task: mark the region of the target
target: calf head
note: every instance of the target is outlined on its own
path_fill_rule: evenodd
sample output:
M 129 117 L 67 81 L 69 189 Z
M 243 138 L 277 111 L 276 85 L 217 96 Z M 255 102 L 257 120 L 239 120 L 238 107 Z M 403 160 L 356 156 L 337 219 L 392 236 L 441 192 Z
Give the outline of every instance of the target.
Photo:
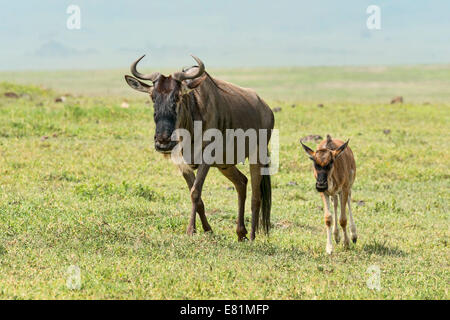
M 330 149 L 329 147 L 331 143 L 331 137 L 328 136 L 328 140 L 326 145 L 314 151 L 305 145 L 301 142 L 302 146 L 304 150 L 307 154 L 309 158 L 313 161 L 314 165 L 314 175 L 316 179 L 316 190 L 319 192 L 324 192 L 328 190 L 328 188 L 332 186 L 332 182 L 331 177 L 333 173 L 335 160 L 339 158 L 348 145 L 349 140 L 339 147 L 335 149 Z
M 195 56 L 192 56 L 199 65 L 180 72 L 176 72 L 169 76 L 165 76 L 158 72 L 150 74 L 141 74 L 135 68 L 144 55 L 131 65 L 131 71 L 134 77 L 125 74 L 125 79 L 129 86 L 136 90 L 149 94 L 153 102 L 154 110 L 155 131 L 154 140 L 156 151 L 163 153 L 169 153 L 175 146 L 177 142 L 173 134 L 176 128 L 177 122 L 180 112 L 180 108 L 183 108 L 183 96 L 189 93 L 190 90 L 195 89 L 206 78 L 201 76 L 205 73 L 205 68 L 203 62 Z M 151 81 L 151 85 L 143 82 L 138 79 Z

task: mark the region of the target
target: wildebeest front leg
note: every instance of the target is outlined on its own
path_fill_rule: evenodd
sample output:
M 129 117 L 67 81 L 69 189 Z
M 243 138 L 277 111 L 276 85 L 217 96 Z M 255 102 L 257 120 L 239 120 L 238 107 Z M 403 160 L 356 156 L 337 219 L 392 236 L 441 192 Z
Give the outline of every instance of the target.
M 326 228 L 327 234 L 327 238 L 326 253 L 331 254 L 333 250 L 332 239 L 332 234 L 331 227 L 333 220 L 332 216 L 330 212 L 330 203 L 329 196 L 321 192 L 320 194 L 322 198 L 324 206 L 324 217 Z
M 245 227 L 244 215 L 246 195 L 246 190 L 248 181 L 247 177 L 243 174 L 234 166 L 223 169 L 220 169 L 223 175 L 229 179 L 234 185 L 237 191 L 238 195 L 238 210 L 237 227 L 236 232 L 238 236 L 238 241 L 243 241 L 246 237 L 247 231 Z
M 192 208 L 190 220 L 187 230 L 187 235 L 191 235 L 195 233 L 195 224 L 196 212 L 200 210 L 203 214 L 199 214 L 201 218 L 203 215 L 206 221 L 206 216 L 204 216 L 204 206 L 202 204 L 201 197 L 202 187 L 210 167 L 211 166 L 206 164 L 202 164 L 198 167 L 198 171 L 194 181 L 194 183 L 191 189 L 191 194 Z
M 206 217 L 204 204 L 201 198 L 201 196 L 198 204 L 197 211 L 199 215 L 202 223 L 203 229 L 206 232 L 212 232 L 212 230 L 208 222 Z M 187 171 L 189 172 L 183 172 L 183 176 L 186 181 L 187 184 L 190 191 L 191 191 L 195 181 L 195 176 L 193 172 L 191 171 Z M 194 233 L 195 231 L 195 222 L 194 224 Z

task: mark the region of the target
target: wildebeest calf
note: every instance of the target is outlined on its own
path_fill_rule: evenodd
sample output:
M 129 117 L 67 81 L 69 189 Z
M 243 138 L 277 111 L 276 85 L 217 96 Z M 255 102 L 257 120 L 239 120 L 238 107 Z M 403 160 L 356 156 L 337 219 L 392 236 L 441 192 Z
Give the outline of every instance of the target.
M 349 213 L 351 239 L 355 243 L 357 239 L 356 229 L 351 210 L 351 188 L 355 179 L 356 169 L 355 161 L 352 151 L 348 145 L 349 141 L 345 142 L 337 139 L 332 139 L 330 135 L 327 135 L 327 139 L 322 141 L 314 151 L 301 142 L 305 151 L 314 164 L 314 175 L 316 179 L 316 189 L 321 195 L 324 205 L 325 221 L 327 232 L 327 241 L 326 250 L 328 254 L 332 254 L 333 248 L 331 237 L 331 226 L 333 223 L 333 233 L 336 243 L 339 243 L 340 239 L 339 231 L 337 225 L 337 218 L 338 196 L 341 207 L 341 213 L 339 218 L 339 222 L 343 230 L 345 247 L 349 247 L 349 240 L 346 229 L 347 224 L 346 209 L 346 204 L 348 205 Z M 332 197 L 334 205 L 334 220 L 330 212 L 330 196 Z

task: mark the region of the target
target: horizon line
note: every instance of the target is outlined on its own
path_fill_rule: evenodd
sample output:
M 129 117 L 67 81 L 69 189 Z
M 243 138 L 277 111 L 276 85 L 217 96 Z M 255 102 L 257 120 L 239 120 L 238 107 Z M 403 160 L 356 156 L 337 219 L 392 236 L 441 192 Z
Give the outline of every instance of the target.
M 308 68 L 344 68 L 361 67 L 365 68 L 376 67 L 395 67 L 438 66 L 450 67 L 450 62 L 442 62 L 438 63 L 413 63 L 415 64 L 407 63 L 403 64 L 399 63 L 385 64 L 342 64 L 330 65 L 326 64 L 308 65 L 298 65 L 266 66 L 226 66 L 207 68 L 210 70 L 225 70 L 248 69 L 269 69 L 273 70 L 277 69 Z M 5 73 L 16 72 L 20 73 L 35 72 L 54 72 L 85 71 L 104 71 L 121 70 L 124 68 L 129 69 L 129 66 L 125 67 L 97 68 L 65 68 L 43 69 L 0 69 L 0 73 Z M 162 66 L 159 68 L 163 70 L 168 69 L 179 69 L 179 66 Z

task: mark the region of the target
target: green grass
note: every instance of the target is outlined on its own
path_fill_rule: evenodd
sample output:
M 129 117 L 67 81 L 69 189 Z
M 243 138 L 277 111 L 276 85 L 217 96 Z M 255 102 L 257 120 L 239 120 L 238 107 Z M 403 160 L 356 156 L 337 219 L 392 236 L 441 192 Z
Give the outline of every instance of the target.
M 362 67 L 306 67 L 251 69 L 246 68 L 236 69 L 215 69 L 206 64 L 207 70 L 215 77 L 255 89 L 259 94 L 277 104 L 300 101 L 304 103 L 326 103 L 335 102 L 360 104 L 365 103 L 389 103 L 392 97 L 403 96 L 407 103 L 444 103 L 450 101 L 450 65 L 394 66 Z M 132 98 L 137 95 L 124 84 L 123 74 L 130 74 L 129 67 L 121 69 L 113 70 L 90 70 L 86 71 L 78 70 L 54 71 L 0 72 L 0 80 L 25 84 L 37 84 L 59 90 L 63 93 L 68 92 L 100 97 L 109 96 L 118 96 Z M 143 72 L 155 71 L 154 63 L 151 59 L 143 61 Z M 161 70 L 166 75 L 180 70 L 180 66 L 169 69 Z
M 413 99 L 405 94 L 406 105 L 386 105 L 394 92 L 371 92 L 370 88 L 352 91 L 343 84 L 339 95 L 331 90 L 321 93 L 325 79 L 340 79 L 347 70 L 321 68 L 321 78 L 311 82 L 313 92 L 287 94 L 297 86 L 295 79 L 304 79 L 299 85 L 309 86 L 308 79 L 293 68 L 285 82 L 292 82 L 291 87 L 273 90 L 270 70 L 248 70 L 241 76 L 235 71 L 228 71 L 229 78 L 240 84 L 256 87 L 272 107 L 280 106 L 283 110 L 275 114 L 277 127 L 280 131 L 280 172 L 272 177 L 273 189 L 272 231 L 269 238 L 259 234 L 255 242 L 238 243 L 235 231 L 237 196 L 227 180 L 213 168 L 208 175 L 203 193 L 207 214 L 215 234 L 198 233 L 193 238 L 185 235 L 190 208 L 189 194 L 183 179 L 172 164 L 154 151 L 152 141 L 154 127 L 151 108 L 145 96 L 132 92 L 127 95 L 130 108 L 120 108 L 123 98 L 120 93 L 100 95 L 110 89 L 100 83 L 91 94 L 69 96 L 64 103 L 55 103 L 54 98 L 65 92 L 82 93 L 82 88 L 61 88 L 59 93 L 38 87 L 1 83 L 0 89 L 0 298 L 13 299 L 45 298 L 208 299 L 213 298 L 236 299 L 378 299 L 447 299 L 450 280 L 449 255 L 449 102 L 449 68 L 417 68 L 409 90 Z M 311 134 L 328 134 L 343 139 L 349 138 L 357 163 L 357 176 L 353 190 L 353 210 L 360 240 L 347 251 L 339 244 L 331 257 L 325 253 L 325 233 L 320 198 L 315 191 L 310 161 L 299 148 L 299 138 Z M 67 270 L 73 264 L 81 269 L 82 285 L 80 290 L 71 290 L 66 287 Z M 368 268 L 374 265 L 381 269 L 381 291 L 372 290 L 365 284 L 369 277 Z M 385 72 L 379 70 L 378 83 L 403 81 L 393 67 Z M 23 95 L 18 99 L 3 97 L 5 91 L 13 91 Z M 420 91 L 419 72 L 430 86 Z M 246 202 L 246 222 L 249 229 L 250 203 Z M 353 78 L 351 82 L 365 86 L 368 80 Z M 130 90 L 121 79 L 120 90 Z M 323 109 L 315 106 L 327 100 Z M 248 166 L 239 167 L 248 175 Z M 89 84 L 95 88 L 95 81 L 91 77 Z M 276 71 L 273 78 L 282 77 Z

